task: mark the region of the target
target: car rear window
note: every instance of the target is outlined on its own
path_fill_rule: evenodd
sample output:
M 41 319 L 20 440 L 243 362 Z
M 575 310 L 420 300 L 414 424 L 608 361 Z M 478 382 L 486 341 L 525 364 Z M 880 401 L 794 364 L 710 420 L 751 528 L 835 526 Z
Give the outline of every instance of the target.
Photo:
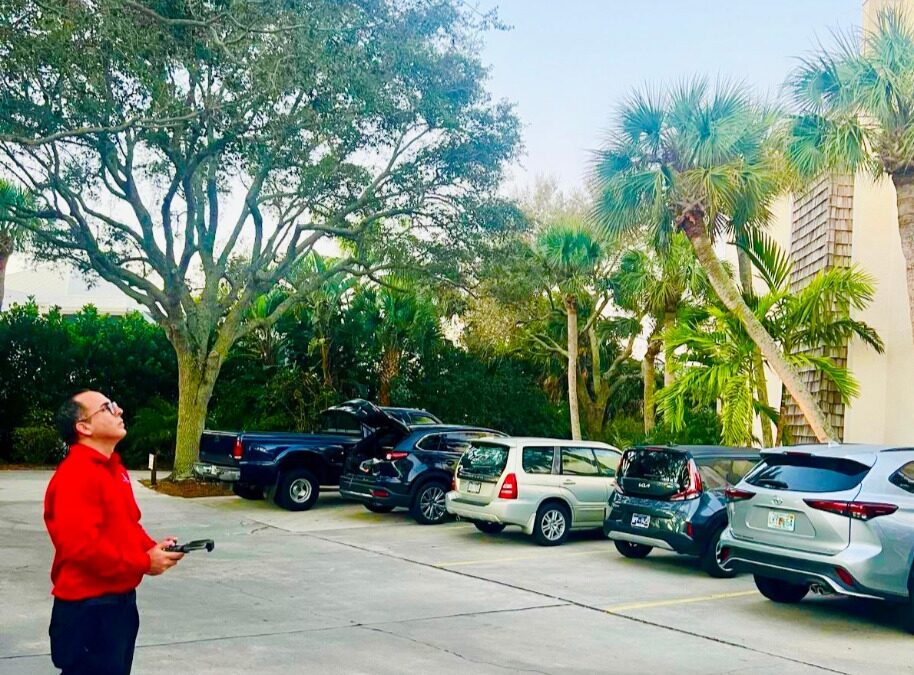
M 461 457 L 458 468 L 458 476 L 469 474 L 476 476 L 495 478 L 500 476 L 506 465 L 509 451 L 508 447 L 499 444 L 479 442 L 473 442 L 470 447 Z
M 555 451 L 555 447 L 524 447 L 522 453 L 522 466 L 525 473 L 532 474 L 552 474 Z
M 326 433 L 333 433 L 357 435 L 361 435 L 361 425 L 357 418 L 353 415 L 342 411 L 331 410 L 321 413 L 320 430 Z
M 745 479 L 749 484 L 761 487 L 803 492 L 838 492 L 848 490 L 858 486 L 869 470 L 868 466 L 849 459 L 795 454 L 797 455 L 773 455 L 765 456 L 762 461 Z
M 758 457 L 754 460 L 712 457 L 699 457 L 696 461 L 702 480 L 704 488 L 709 490 L 724 489 L 739 482 L 758 462 Z
M 625 478 L 636 479 L 666 483 L 676 483 L 683 489 L 688 481 L 688 466 L 687 457 L 684 453 L 657 449 L 641 449 L 637 448 L 628 450 L 623 456 L 620 466 L 619 475 Z

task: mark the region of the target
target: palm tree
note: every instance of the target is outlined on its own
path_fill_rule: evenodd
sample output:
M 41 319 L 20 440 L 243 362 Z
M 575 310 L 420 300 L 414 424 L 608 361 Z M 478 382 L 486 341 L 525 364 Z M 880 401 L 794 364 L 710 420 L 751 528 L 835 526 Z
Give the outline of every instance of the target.
M 560 220 L 545 227 L 537 237 L 535 249 L 543 263 L 549 284 L 557 287 L 562 299 L 562 305 L 566 319 L 567 388 L 571 431 L 573 440 L 581 440 L 581 431 L 578 392 L 578 349 L 579 341 L 578 314 L 580 297 L 594 282 L 596 273 L 605 255 L 605 248 L 595 233 L 583 223 L 573 220 Z M 605 305 L 594 309 L 594 320 L 605 309 Z
M 0 310 L 3 310 L 3 300 L 5 292 L 5 278 L 8 262 L 13 253 L 26 240 L 27 232 L 21 225 L 21 210 L 31 208 L 31 201 L 28 193 L 0 177 Z
M 773 129 L 775 116 L 754 105 L 743 88 L 720 83 L 712 90 L 702 78 L 684 84 L 665 94 L 637 93 L 622 107 L 616 129 L 605 148 L 596 156 L 595 177 L 600 196 L 595 216 L 612 234 L 649 227 L 655 244 L 663 251 L 677 229 L 686 235 L 718 298 L 739 321 L 788 389 L 820 441 L 835 439 L 836 435 L 817 402 L 794 368 L 750 309 L 713 249 L 714 240 L 738 221 L 748 227 L 759 227 L 767 220 L 769 203 L 785 188 L 785 176 L 779 164 Z
M 362 292 L 373 296 L 374 305 L 369 327 L 380 349 L 378 372 L 379 383 L 378 400 L 380 405 L 391 406 L 392 384 L 400 372 L 404 358 L 410 351 L 423 351 L 440 336 L 440 325 L 437 311 L 433 302 L 403 280 L 390 279 L 391 286 L 381 286 L 378 290 L 368 289 Z
M 862 170 L 876 177 L 887 173 L 895 186 L 901 247 L 905 259 L 910 317 L 914 328 L 914 29 L 909 18 L 895 9 L 878 14 L 875 31 L 867 35 L 839 36 L 833 49 L 823 49 L 803 62 L 788 81 L 799 111 L 791 123 L 787 141 L 787 156 L 802 178 L 809 179 L 826 172 L 849 173 Z
M 275 310 L 278 305 L 285 300 L 287 296 L 285 292 L 277 288 L 256 298 L 246 314 L 246 320 L 258 322 L 258 326 L 238 342 L 238 353 L 243 356 L 255 360 L 265 368 L 274 368 L 283 364 L 288 343 L 288 338 L 275 323 L 263 323 Z
M 832 381 L 845 402 L 858 394 L 858 386 L 851 374 L 828 358 L 807 353 L 809 348 L 840 345 L 856 336 L 881 353 L 883 349 L 882 341 L 872 328 L 865 323 L 851 318 L 850 310 L 862 310 L 873 300 L 874 290 L 872 278 L 855 268 L 833 268 L 819 273 L 800 292 L 792 291 L 790 285 L 791 263 L 785 254 L 767 237 L 755 235 L 746 243 L 744 250 L 759 272 L 767 288 L 763 295 L 750 297 L 754 314 L 780 346 L 786 359 L 796 366 L 818 370 Z M 719 402 L 721 412 L 722 442 L 738 445 L 753 443 L 752 428 L 755 415 L 779 423 L 779 439 L 782 435 L 783 407 L 780 415 L 757 396 L 755 346 L 743 324 L 721 304 L 714 303 L 666 333 L 672 347 L 684 349 L 682 375 L 658 396 L 658 404 L 674 431 L 683 428 L 685 411 L 691 406 L 700 408 Z
M 632 249 L 623 255 L 617 272 L 612 278 L 616 304 L 641 316 L 648 316 L 653 324 L 642 361 L 644 433 L 650 433 L 655 425 L 656 357 L 664 350 L 664 387 L 673 383 L 673 352 L 665 345 L 664 335 L 671 330 L 680 311 L 692 301 L 700 300 L 706 295 L 707 281 L 702 269 L 698 264 L 690 244 L 681 233 L 677 233 L 671 239 L 669 248 L 663 256 L 647 248 Z
M 326 279 L 320 286 L 306 294 L 294 312 L 299 323 L 305 321 L 311 325 L 313 336 L 308 345 L 308 353 L 319 353 L 323 385 L 329 389 L 334 386 L 331 359 L 335 325 L 341 320 L 341 305 L 344 299 L 356 286 L 355 277 L 338 275 Z M 324 276 L 328 269 L 328 259 L 317 253 L 313 253 L 303 260 L 293 279 L 293 285 L 316 276 Z

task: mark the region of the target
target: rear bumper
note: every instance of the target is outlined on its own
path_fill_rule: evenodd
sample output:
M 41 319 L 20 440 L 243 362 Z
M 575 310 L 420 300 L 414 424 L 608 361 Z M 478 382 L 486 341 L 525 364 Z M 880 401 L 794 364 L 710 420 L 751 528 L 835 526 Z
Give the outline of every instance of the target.
M 476 504 L 460 499 L 459 492 L 451 491 L 446 494 L 446 507 L 448 512 L 465 520 L 521 526 L 527 534 L 532 533 L 532 528 L 536 513 L 536 505 L 532 505 L 522 501 L 496 499 L 488 504 Z
M 193 466 L 193 474 L 198 477 L 203 479 L 216 480 L 228 482 L 234 482 L 240 480 L 240 468 L 214 464 L 197 462 Z
M 384 480 L 378 480 L 378 477 L 372 476 L 363 477 L 352 474 L 343 474 L 340 479 L 339 493 L 342 498 L 347 500 L 397 507 L 409 507 L 412 501 L 410 491 L 404 489 L 402 483 Z
M 726 569 L 781 580 L 790 583 L 808 585 L 822 592 L 858 597 L 901 601 L 906 599 L 906 595 L 898 595 L 874 589 L 865 583 L 867 571 L 861 563 L 860 556 L 849 548 L 835 556 L 798 552 L 794 555 L 786 549 L 736 540 L 726 530 L 721 540 L 721 552 L 726 558 L 722 565 Z M 852 577 L 853 584 L 840 577 L 839 568 Z M 866 557 L 864 563 L 869 562 L 872 557 Z
M 708 514 L 702 515 L 702 506 L 700 500 L 696 499 L 677 502 L 665 502 L 648 498 L 614 493 L 609 500 L 609 510 L 603 524 L 604 535 L 611 539 L 631 542 L 668 550 L 685 555 L 701 555 L 704 547 Z M 647 528 L 632 526 L 633 515 L 650 518 Z

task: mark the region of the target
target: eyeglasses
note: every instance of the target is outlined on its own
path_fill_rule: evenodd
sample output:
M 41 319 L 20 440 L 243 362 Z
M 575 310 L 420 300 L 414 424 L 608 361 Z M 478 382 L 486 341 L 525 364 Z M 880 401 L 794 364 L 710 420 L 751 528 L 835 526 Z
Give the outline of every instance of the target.
M 87 416 L 79 419 L 78 421 L 83 422 L 89 421 L 93 417 L 99 413 L 106 411 L 115 416 L 123 411 L 115 401 L 106 401 L 99 409 Z

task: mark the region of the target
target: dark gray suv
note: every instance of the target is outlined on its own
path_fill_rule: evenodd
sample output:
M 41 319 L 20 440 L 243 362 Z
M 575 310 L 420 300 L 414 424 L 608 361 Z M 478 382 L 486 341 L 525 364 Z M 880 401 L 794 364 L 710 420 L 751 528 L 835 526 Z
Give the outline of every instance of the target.
M 720 446 L 643 446 L 630 448 L 623 454 L 617 476 L 617 487 L 609 501 L 609 512 L 604 524 L 604 533 L 613 540 L 618 551 L 628 558 L 645 558 L 654 547 L 699 557 L 703 569 L 713 577 L 730 577 L 736 573 L 722 567 L 718 554 L 720 537 L 727 524 L 725 489 L 740 481 L 759 461 L 759 450 Z

